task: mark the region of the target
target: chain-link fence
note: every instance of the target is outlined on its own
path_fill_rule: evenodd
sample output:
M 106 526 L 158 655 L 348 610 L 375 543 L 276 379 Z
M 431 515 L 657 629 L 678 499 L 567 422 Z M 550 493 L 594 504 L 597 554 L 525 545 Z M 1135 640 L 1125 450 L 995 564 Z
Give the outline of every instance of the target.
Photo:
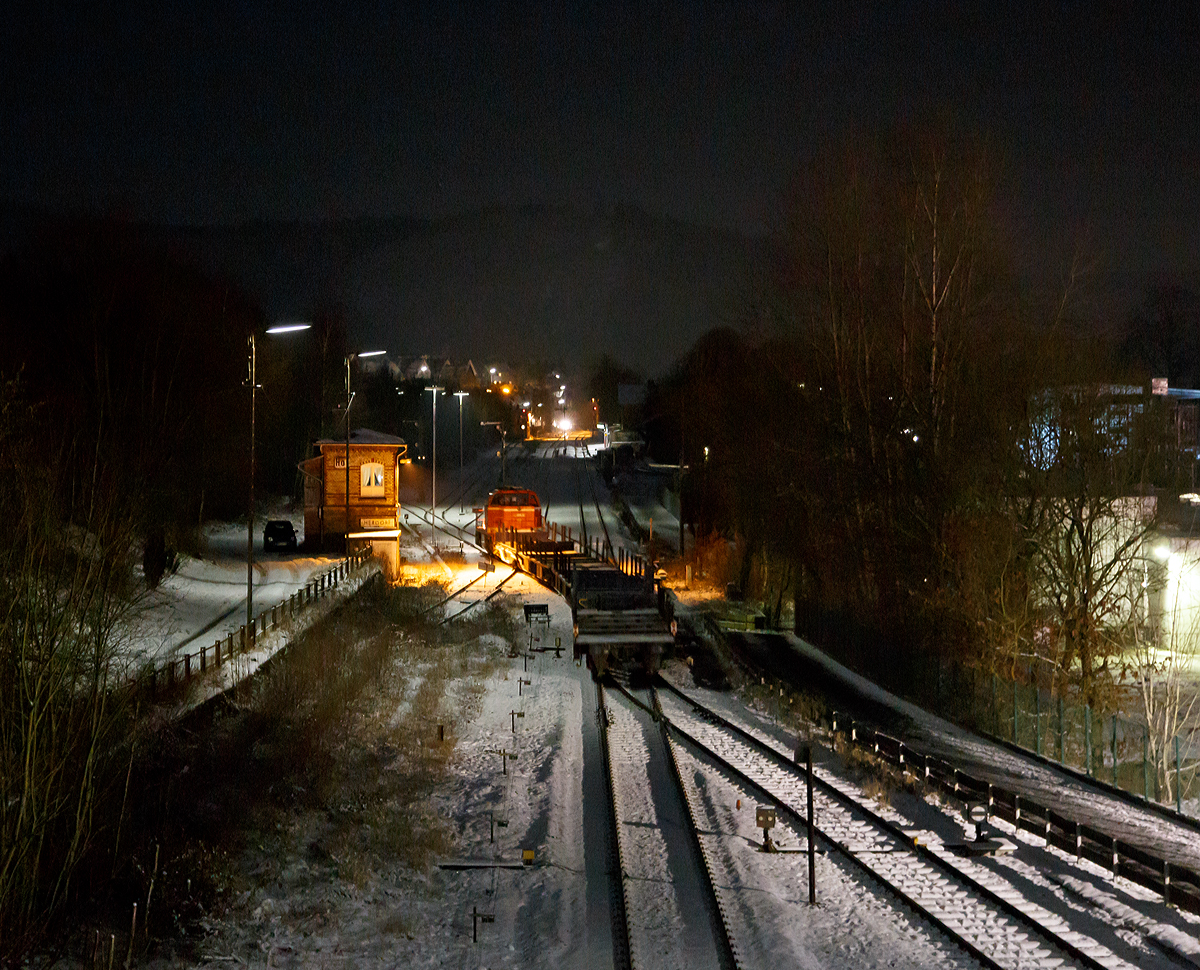
M 916 690 L 905 691 L 923 706 L 952 721 L 1009 742 L 1149 800 L 1170 804 L 1193 815 L 1200 815 L 1200 740 L 1193 731 L 1177 734 L 1158 744 L 1147 723 L 1108 712 L 1097 712 L 1087 705 L 1071 704 L 1038 684 L 1031 671 L 1028 681 L 1011 680 L 946 660 L 926 666 Z

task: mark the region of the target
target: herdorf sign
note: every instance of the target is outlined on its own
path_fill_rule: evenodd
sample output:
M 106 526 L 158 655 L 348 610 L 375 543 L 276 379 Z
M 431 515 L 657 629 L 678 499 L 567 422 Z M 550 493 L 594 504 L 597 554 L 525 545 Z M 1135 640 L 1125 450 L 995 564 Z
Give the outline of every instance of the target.
M 364 517 L 360 519 L 360 527 L 368 529 L 391 529 L 396 527 L 396 521 L 394 517 L 379 518 L 371 517 Z

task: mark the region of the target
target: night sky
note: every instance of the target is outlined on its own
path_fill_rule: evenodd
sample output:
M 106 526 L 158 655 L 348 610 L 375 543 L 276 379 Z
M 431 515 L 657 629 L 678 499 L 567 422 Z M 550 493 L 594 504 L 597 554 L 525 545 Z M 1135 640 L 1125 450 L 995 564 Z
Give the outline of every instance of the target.
M 795 3 L 761 4 L 379 4 L 176 2 L 6 5 L 0 67 L 0 200 L 60 209 L 97 209 L 164 223 L 225 223 L 245 220 L 452 215 L 469 209 L 527 203 L 628 204 L 658 215 L 757 234 L 773 229 L 790 180 L 810 156 L 851 130 L 880 132 L 897 123 L 949 114 L 958 129 L 991 137 L 1004 162 L 1003 209 L 1029 260 L 1060 263 L 1080 241 L 1112 270 L 1187 275 L 1200 271 L 1200 45 L 1195 4 Z

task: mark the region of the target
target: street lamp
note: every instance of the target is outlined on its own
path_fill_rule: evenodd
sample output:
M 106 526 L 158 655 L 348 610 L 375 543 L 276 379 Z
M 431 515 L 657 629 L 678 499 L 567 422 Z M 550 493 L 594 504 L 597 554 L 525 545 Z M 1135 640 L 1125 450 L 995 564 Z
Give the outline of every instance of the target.
M 368 351 L 348 354 L 345 358 L 346 373 L 345 377 L 346 397 L 345 420 L 345 510 L 344 533 L 345 553 L 348 558 L 350 551 L 349 538 L 351 529 L 350 524 L 350 437 L 349 414 L 351 404 L 354 396 L 350 388 L 351 368 L 351 361 L 357 358 L 363 358 L 383 355 L 387 352 L 383 350 Z
M 464 499 L 465 497 L 465 490 L 463 487 L 463 399 L 469 395 L 468 392 L 461 390 L 453 393 L 459 400 L 459 432 L 460 454 L 460 478 L 459 482 L 460 492 L 460 514 L 465 514 L 465 509 Z
M 248 337 L 248 378 L 246 382 L 251 391 L 249 493 L 248 506 L 246 628 L 248 638 L 252 639 L 254 634 L 253 618 L 254 526 L 256 452 L 256 394 L 258 387 L 256 377 L 256 335 L 252 329 Z M 306 323 L 283 324 L 267 329 L 266 333 L 274 335 L 290 333 L 309 329 L 311 325 Z
M 444 391 L 444 388 L 437 386 L 429 386 L 424 389 L 433 392 L 432 423 L 432 462 L 431 466 L 432 476 L 431 503 L 431 539 L 436 550 L 436 400 L 438 392 Z

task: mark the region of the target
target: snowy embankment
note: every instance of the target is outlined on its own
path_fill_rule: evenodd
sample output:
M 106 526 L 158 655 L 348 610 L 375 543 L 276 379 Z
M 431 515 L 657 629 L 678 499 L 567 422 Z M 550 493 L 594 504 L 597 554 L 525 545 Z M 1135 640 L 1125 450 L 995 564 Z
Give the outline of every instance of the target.
M 961 728 L 886 691 L 842 665 L 799 637 L 786 633 L 786 642 L 795 653 L 863 696 L 908 718 L 914 729 L 908 743 L 920 751 L 948 760 L 983 780 L 993 782 L 1026 795 L 1062 814 L 1085 821 L 1095 819 L 1093 824 L 1116 837 L 1200 873 L 1200 841 L 1194 828 L 1172 823 L 1161 814 L 1140 808 L 1128 799 L 1106 792 L 1102 787 L 1088 783 L 1042 759 L 1022 755 Z
M 246 526 L 226 523 L 212 523 L 204 529 L 205 555 L 201 557 L 183 557 L 179 568 L 148 593 L 124 636 L 126 653 L 137 667 L 144 664 L 158 665 L 175 656 L 235 633 L 246 621 L 247 572 L 246 559 Z M 261 532 L 255 536 L 254 611 L 256 615 L 284 602 L 313 578 L 333 568 L 342 557 L 268 553 L 261 550 Z
M 1200 925 L 1195 916 L 1166 908 L 1158 895 L 1122 879 L 1114 881 L 1107 870 L 1059 851 L 1040 838 L 997 821 L 993 826 L 1016 847 L 1012 854 L 966 860 L 955 855 L 946 847 L 969 838 L 958 805 L 930 796 L 923 798 L 902 789 L 877 791 L 875 797 L 885 799 L 876 810 L 902 829 L 917 835 L 930 852 L 952 864 L 1024 914 L 1080 950 L 1102 954 L 1106 965 L 1171 966 L 1176 959 L 1194 960 L 1195 947 L 1185 943 Z M 683 673 L 672 678 L 680 687 L 787 758 L 792 754 L 797 739 L 774 720 L 744 708 L 734 697 L 692 687 Z M 832 751 L 816 748 L 813 763 L 819 777 L 860 801 L 870 802 L 858 772 Z M 824 827 L 818 808 L 818 828 Z

